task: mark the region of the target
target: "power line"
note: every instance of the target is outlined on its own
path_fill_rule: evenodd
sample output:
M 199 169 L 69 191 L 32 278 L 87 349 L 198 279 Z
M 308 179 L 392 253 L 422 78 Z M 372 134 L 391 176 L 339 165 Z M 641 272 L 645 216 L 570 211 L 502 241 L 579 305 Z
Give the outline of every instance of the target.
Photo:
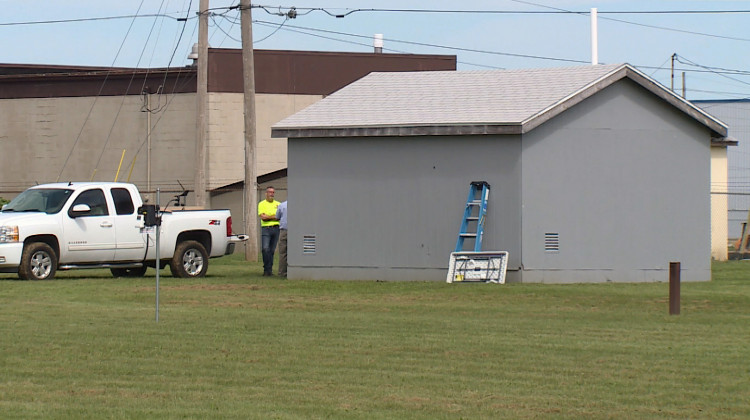
M 477 9 L 473 10 L 455 9 L 392 9 L 370 8 L 345 9 L 335 8 L 314 8 L 279 6 L 261 5 L 254 5 L 251 7 L 263 10 L 270 14 L 278 15 L 282 9 L 292 10 L 296 10 L 297 15 L 305 15 L 315 11 L 319 11 L 337 18 L 342 18 L 354 13 L 373 12 L 387 13 L 462 14 L 588 14 L 588 11 L 582 12 L 556 8 L 528 2 L 518 1 L 521 3 L 541 7 L 547 7 L 553 10 L 541 11 L 517 10 L 499 10 Z M 666 10 L 644 11 L 599 11 L 598 14 L 634 14 L 649 15 L 653 14 L 657 15 L 674 14 L 745 14 L 750 13 L 750 9 L 734 9 L 732 10 Z M 279 12 L 272 12 L 268 10 L 278 9 Z M 341 10 L 341 12 L 333 12 L 336 10 Z
M 314 37 L 331 40 L 343 43 L 360 46 L 368 47 L 372 44 L 346 40 L 342 39 L 320 35 L 293 29 L 293 26 L 285 26 L 284 31 L 292 32 Z M 484 64 L 468 62 L 461 60 L 457 60 L 457 63 L 461 64 L 492 69 L 506 69 L 503 67 L 495 66 Z M 394 49 L 392 48 L 384 47 L 383 50 L 393 53 L 404 54 L 413 54 L 413 52 Z M 253 23 L 263 26 L 273 27 L 277 25 L 268 22 L 255 20 Z M 354 34 L 344 34 L 349 36 L 356 37 L 369 38 L 369 36 Z M 316 30 L 315 28 L 310 30 Z
M 368 39 L 370 35 L 361 35 L 297 26 L 286 25 L 288 19 L 316 11 L 322 11 L 332 16 L 343 17 L 355 12 L 451 13 L 518 14 L 540 14 L 547 13 L 588 15 L 590 12 L 577 12 L 522 0 L 510 0 L 519 3 L 549 9 L 549 11 L 461 10 L 413 9 L 345 9 L 347 13 L 335 13 L 330 11 L 339 9 L 309 8 L 300 8 L 279 6 L 253 5 L 252 8 L 260 8 L 270 14 L 285 17 L 285 21 L 280 24 L 255 20 L 256 23 L 275 27 L 267 37 L 255 42 L 260 42 L 275 34 L 282 29 L 307 35 L 358 45 L 370 45 L 304 32 L 308 31 Z M 387 39 L 391 42 L 464 52 L 574 63 L 587 64 L 589 60 L 583 60 L 483 50 L 394 39 Z M 195 19 L 186 13 L 183 17 L 176 17 L 169 13 L 159 13 L 144 15 L 132 15 L 29 22 L 0 23 L 1 26 L 24 24 L 61 23 L 130 18 L 135 19 L 145 17 L 161 17 L 185 22 L 190 19 Z M 750 13 L 750 10 L 716 10 L 712 11 L 702 10 L 661 10 L 659 11 L 616 11 L 610 12 L 600 11 L 599 14 L 695 14 L 702 13 L 711 14 Z M 749 75 L 749 71 L 694 65 L 699 68 L 683 69 L 681 71 L 712 73 L 719 75 Z M 745 41 L 750 41 L 750 39 L 723 36 L 649 25 L 608 18 L 622 23 L 712 37 Z M 212 21 L 216 24 L 216 28 L 233 40 L 239 42 L 215 20 L 214 16 L 220 16 L 236 25 L 226 14 L 236 6 L 212 8 L 208 10 L 223 10 L 223 13 L 211 13 Z M 644 68 L 659 70 L 663 67 L 638 66 Z M 747 84 L 743 81 L 725 76 L 723 76 L 740 83 Z M 465 63 L 476 66 L 491 67 L 480 64 Z M 694 63 L 680 62 L 685 65 L 693 65 Z M 174 57 L 173 51 L 170 63 Z
M 483 54 L 507 56 L 512 57 L 537 59 L 575 63 L 582 64 L 587 64 L 591 61 L 585 60 L 581 60 L 562 58 L 538 56 L 534 55 L 510 53 L 475 49 L 426 43 L 388 38 L 384 38 L 384 41 L 427 47 L 465 52 L 479 53 Z M 370 39 L 370 36 L 347 33 L 306 27 L 287 25 L 284 30 L 294 29 L 320 32 L 330 34 L 341 35 L 353 37 Z M 263 24 L 277 26 L 273 22 L 255 20 L 252 22 Z M 300 31 L 295 31 L 298 32 L 305 33 Z
M 659 26 L 627 21 L 618 19 L 603 17 L 601 18 L 604 19 L 621 23 L 638 26 L 661 30 L 687 34 L 694 35 L 709 37 L 714 38 L 732 40 L 737 41 L 750 42 L 750 39 L 746 38 L 735 37 L 711 34 L 707 33 L 692 31 L 684 30 L 673 28 Z
M 211 20 L 216 26 L 216 30 L 220 31 L 225 35 L 219 44 L 219 48 L 223 45 L 227 38 L 231 39 L 236 42 L 241 43 L 241 41 L 231 36 L 229 32 L 231 32 L 232 28 L 240 23 L 239 19 L 240 10 L 235 10 L 237 17 L 233 20 L 229 19 L 226 15 L 230 12 L 211 14 Z M 231 25 L 228 31 L 221 27 L 221 23 L 216 21 L 215 16 L 219 16 L 229 21 Z M 209 38 L 209 42 L 217 32 L 214 30 L 214 32 Z
M 612 18 L 602 17 L 602 19 L 638 26 L 662 30 L 695 35 L 711 37 L 715 38 L 732 40 L 750 42 L 750 39 L 717 35 L 679 29 L 659 26 L 639 23 Z M 540 7 L 557 11 L 582 15 L 587 15 L 591 12 L 575 12 L 568 10 L 522 0 L 508 0 L 518 3 Z M 606 13 L 604 12 L 596 12 L 599 14 Z
M 431 44 L 400 40 L 390 39 L 384 39 L 387 41 L 414 45 L 425 46 L 468 52 L 496 55 L 521 56 L 525 58 L 531 58 L 555 61 L 566 61 L 578 63 L 588 64 L 588 61 L 566 59 L 564 58 L 524 55 L 493 51 L 475 50 L 465 48 Z M 293 26 L 289 25 L 283 28 L 286 31 L 327 39 L 350 44 L 369 47 L 370 43 L 364 43 L 352 41 L 311 33 L 305 31 L 312 31 L 365 39 L 370 39 L 370 35 L 363 35 L 324 30 L 315 28 Z M 707 73 L 720 75 L 724 72 L 734 75 L 750 75 L 750 72 L 740 70 L 721 68 L 713 68 L 706 66 L 702 66 L 694 63 L 698 68 L 676 68 L 675 71 L 683 71 L 695 73 Z M 748 94 L 737 92 L 730 92 L 694 89 L 686 89 L 690 92 L 697 93 L 706 93 L 727 95 L 731 95 L 745 98 Z M 643 70 L 647 69 L 654 70 L 653 74 L 660 70 L 665 70 L 664 64 L 658 67 L 635 65 L 635 67 Z M 272 27 L 277 29 L 281 29 L 278 24 L 257 20 L 252 23 Z M 502 69 L 502 67 L 498 67 L 481 64 L 461 62 L 459 63 L 488 68 L 495 68 Z M 412 52 L 407 52 L 388 49 L 389 51 L 409 54 Z M 744 84 L 749 84 L 742 81 L 729 77 L 729 79 L 737 81 Z M 691 63 L 682 63 L 688 65 Z
M 383 39 L 386 41 L 414 45 L 423 46 L 467 52 L 495 55 L 504 55 L 516 57 L 529 58 L 554 61 L 563 61 L 587 64 L 591 62 L 587 60 L 579 60 L 555 57 L 518 54 L 503 52 L 471 49 L 444 45 L 422 43 L 418 42 L 393 39 Z M 365 35 L 334 31 L 300 26 L 286 25 L 283 30 L 323 38 L 351 44 L 370 47 L 370 44 L 361 43 L 343 40 L 335 38 L 318 36 L 304 31 L 311 31 L 364 39 L 370 39 L 371 35 Z M 750 75 L 750 71 L 697 65 L 700 69 L 679 68 L 675 68 L 675 71 L 688 71 L 698 73 L 704 73 L 738 75 Z M 253 23 L 271 27 L 278 27 L 277 23 L 259 20 L 254 20 Z M 662 66 L 657 67 L 651 66 L 637 66 L 638 68 L 654 70 L 665 70 L 663 63 Z M 401 51 L 391 50 L 402 53 L 411 53 Z M 691 63 L 681 63 L 688 65 Z
M 228 38 L 236 42 L 241 43 L 241 39 L 238 39 L 234 37 L 227 31 L 223 28 L 221 26 L 220 22 L 216 22 L 215 15 L 210 15 L 208 16 L 212 19 L 210 20 L 215 24 L 216 28 L 220 31 L 225 35 L 225 39 Z M 234 22 L 230 21 L 233 27 L 235 24 Z M 224 18 L 226 20 L 230 20 L 225 17 Z M 230 30 L 231 32 L 231 27 Z
M 284 20 L 278 27 L 269 34 L 261 39 L 256 41 L 254 39 L 253 44 L 257 44 L 264 41 L 268 39 L 272 36 L 276 34 L 279 30 L 283 28 L 285 24 L 289 21 L 288 17 L 284 19 Z
M 125 41 L 129 35 L 135 22 L 135 18 L 133 18 L 122 42 L 104 79 L 102 83 L 99 91 L 92 104 L 77 136 L 70 151 L 63 164 L 57 179 L 58 181 L 63 173 L 74 151 L 76 146 L 80 140 L 86 124 L 90 118 L 94 108 L 107 82 L 111 71 L 125 44 Z M 142 0 L 136 12 L 137 14 L 143 5 L 144 0 Z
M 675 55 L 677 61 L 683 64 L 694 66 L 704 69 L 709 72 L 719 74 L 750 75 L 750 71 L 737 70 L 718 67 L 714 67 L 702 65 L 694 62 L 684 57 L 679 55 Z
M 124 105 L 127 95 L 123 95 L 116 113 L 114 117 L 108 133 L 94 168 L 95 173 L 98 169 L 99 165 L 108 145 L 120 114 Z M 145 54 L 148 42 L 153 34 L 158 18 L 155 18 L 152 24 L 146 41 L 141 51 L 136 67 L 138 67 L 143 56 Z M 136 74 L 135 70 L 131 76 L 131 77 L 125 92 L 128 92 L 135 79 Z M 143 92 L 143 85 L 145 85 L 147 79 L 147 75 L 144 79 L 141 89 Z M 164 0 L 161 1 L 160 10 L 164 4 Z
M 49 24 L 72 23 L 96 21 L 127 19 L 152 18 L 156 18 L 160 17 L 165 18 L 169 18 L 177 21 L 181 21 L 184 19 L 193 19 L 196 17 L 185 18 L 181 18 L 173 16 L 170 14 L 146 14 L 142 15 L 125 15 L 115 16 L 97 17 L 85 18 L 65 19 L 38 21 L 12 22 L 0 23 L 0 26 L 13 26 L 30 25 Z
M 548 11 L 520 10 L 489 10 L 485 9 L 477 10 L 443 9 L 383 9 L 371 8 L 347 9 L 325 8 L 303 8 L 292 6 L 253 5 L 252 8 L 262 9 L 269 14 L 282 16 L 290 12 L 282 13 L 280 9 L 296 10 L 294 17 L 310 14 L 312 12 L 319 11 L 337 18 L 342 18 L 355 13 L 375 12 L 380 13 L 412 13 L 435 14 L 505 14 L 509 15 L 522 14 L 534 15 L 569 14 L 588 15 L 590 11 L 577 11 L 562 9 L 535 3 L 516 0 L 509 0 L 524 4 L 553 9 Z M 183 12 L 164 13 L 135 15 L 124 15 L 48 20 L 12 22 L 0 23 L 0 26 L 12 26 L 46 24 L 72 23 L 93 21 L 144 18 L 161 17 L 181 21 L 188 19 L 196 19 L 198 16 L 180 17 Z M 597 15 L 672 15 L 727 14 L 750 14 L 750 9 L 737 9 L 733 10 L 663 10 L 645 11 L 641 10 L 625 11 L 609 11 L 599 10 Z M 236 6 L 211 8 L 207 11 L 222 10 L 232 10 Z M 331 10 L 345 10 L 341 13 L 336 13 Z M 272 12 L 268 9 L 278 9 L 280 12 Z M 663 27 L 652 26 L 661 29 L 672 29 Z M 624 23 L 637 24 L 633 22 L 619 21 Z

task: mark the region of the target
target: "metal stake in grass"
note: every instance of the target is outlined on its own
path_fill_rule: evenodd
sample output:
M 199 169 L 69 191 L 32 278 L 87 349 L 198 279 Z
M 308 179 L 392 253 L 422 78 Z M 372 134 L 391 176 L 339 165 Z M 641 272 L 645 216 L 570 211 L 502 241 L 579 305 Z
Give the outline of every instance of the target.
M 669 277 L 669 315 L 680 315 L 680 270 L 681 262 L 670 262 Z
M 157 188 L 156 196 L 157 208 L 157 223 L 155 227 L 156 231 L 155 238 L 155 244 L 156 248 L 155 252 L 156 268 L 156 279 L 155 318 L 155 322 L 159 322 L 159 292 L 160 270 L 160 225 L 161 217 L 158 213 L 158 211 L 160 200 L 160 188 Z

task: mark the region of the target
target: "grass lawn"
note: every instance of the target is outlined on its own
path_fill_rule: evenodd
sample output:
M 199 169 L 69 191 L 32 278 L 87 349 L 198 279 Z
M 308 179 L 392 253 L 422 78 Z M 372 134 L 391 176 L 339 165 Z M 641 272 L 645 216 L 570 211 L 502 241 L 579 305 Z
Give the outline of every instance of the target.
M 166 269 L 161 279 L 159 323 L 155 322 L 155 273 L 151 269 L 143 279 L 114 279 L 104 270 L 61 272 L 55 281 L 18 281 L 13 275 L 0 275 L 0 418 L 252 418 L 256 419 L 339 418 L 395 419 L 556 418 L 750 418 L 750 262 L 715 263 L 712 283 L 683 283 L 681 316 L 668 316 L 668 283 L 572 285 L 298 281 L 261 277 L 261 266 L 235 257 L 212 260 L 208 278 L 192 281 L 171 278 Z

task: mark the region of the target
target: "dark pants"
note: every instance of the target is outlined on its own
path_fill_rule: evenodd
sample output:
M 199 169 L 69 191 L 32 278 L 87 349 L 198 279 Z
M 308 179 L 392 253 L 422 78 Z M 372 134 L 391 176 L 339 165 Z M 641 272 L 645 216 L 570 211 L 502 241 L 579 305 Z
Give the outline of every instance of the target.
M 276 226 L 262 227 L 262 252 L 264 271 L 264 273 L 272 274 L 272 269 L 274 254 L 280 234 L 280 228 L 277 224 Z
M 279 270 L 278 272 L 279 276 L 286 277 L 287 273 L 287 230 L 282 228 L 280 232 L 279 247 Z

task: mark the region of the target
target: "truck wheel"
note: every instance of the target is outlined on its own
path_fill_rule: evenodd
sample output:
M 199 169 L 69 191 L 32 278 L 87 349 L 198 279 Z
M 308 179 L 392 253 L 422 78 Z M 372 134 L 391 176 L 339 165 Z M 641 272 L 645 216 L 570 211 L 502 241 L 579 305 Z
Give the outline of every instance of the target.
M 199 242 L 190 240 L 179 243 L 176 248 L 174 255 L 170 263 L 170 268 L 171 272 L 174 277 L 187 278 L 201 277 L 205 276 L 208 266 L 208 255 L 203 245 Z
M 147 266 L 142 267 L 124 268 L 111 268 L 110 271 L 114 277 L 143 277 L 147 270 Z
M 21 279 L 28 280 L 42 280 L 54 278 L 57 267 L 57 257 L 53 249 L 45 243 L 41 242 L 35 242 L 26 245 L 23 250 L 22 254 L 21 263 L 18 270 L 18 274 Z

